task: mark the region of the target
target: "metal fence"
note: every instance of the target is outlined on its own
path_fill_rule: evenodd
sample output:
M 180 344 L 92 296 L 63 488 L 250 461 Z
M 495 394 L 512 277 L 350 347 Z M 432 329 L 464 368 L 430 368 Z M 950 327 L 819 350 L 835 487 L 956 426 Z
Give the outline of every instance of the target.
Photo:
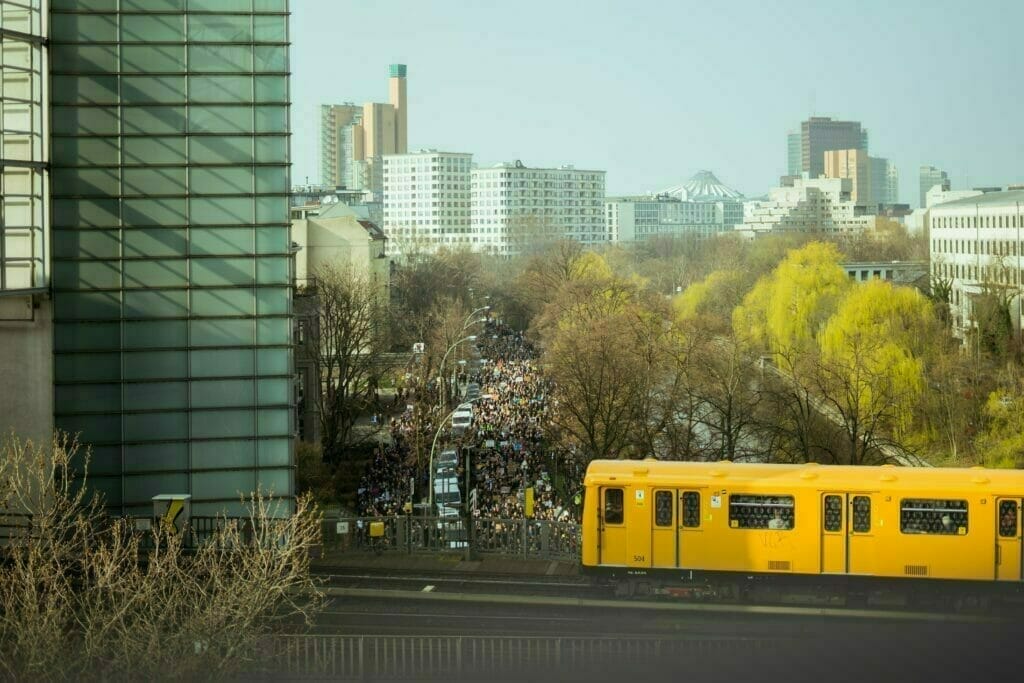
M 778 644 L 768 639 L 695 639 L 591 637 L 414 635 L 408 636 L 356 635 L 290 635 L 273 638 L 268 649 L 276 669 L 268 674 L 302 677 L 326 677 L 343 680 L 392 680 L 446 677 L 479 679 L 484 676 L 516 672 L 597 671 L 613 666 L 631 669 L 658 661 L 683 661 L 695 655 L 721 655 L 729 658 L 737 654 L 768 650 Z
M 353 517 L 325 519 L 323 533 L 324 548 L 328 550 L 396 552 L 442 552 L 465 548 L 470 542 L 475 552 L 519 556 L 525 558 L 575 560 L 579 558 L 580 527 L 577 523 L 519 519 L 474 519 L 471 534 L 465 519 L 415 516 Z M 369 533 L 371 522 L 384 522 L 384 536 L 380 539 L 372 538 Z

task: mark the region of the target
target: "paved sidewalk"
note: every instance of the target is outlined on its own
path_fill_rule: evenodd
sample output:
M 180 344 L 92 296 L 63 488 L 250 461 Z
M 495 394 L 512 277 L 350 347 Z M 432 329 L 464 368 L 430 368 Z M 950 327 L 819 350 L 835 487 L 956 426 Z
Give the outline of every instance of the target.
M 368 571 L 415 570 L 430 572 L 461 572 L 472 573 L 571 576 L 579 574 L 578 562 L 558 560 L 525 559 L 507 556 L 491 555 L 480 556 L 474 561 L 464 561 L 462 553 L 410 553 L 390 550 L 378 555 L 371 552 L 353 551 L 341 551 L 326 549 L 322 556 L 313 560 L 312 565 L 315 570 L 328 572 L 333 569 L 363 569 Z

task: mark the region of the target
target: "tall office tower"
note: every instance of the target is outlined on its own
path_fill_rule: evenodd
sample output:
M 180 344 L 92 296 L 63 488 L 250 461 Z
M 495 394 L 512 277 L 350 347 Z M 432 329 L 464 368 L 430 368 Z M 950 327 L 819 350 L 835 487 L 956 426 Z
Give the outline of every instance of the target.
M 320 143 L 321 183 L 330 186 L 364 190 L 373 194 L 372 201 L 379 202 L 383 200 L 383 168 L 382 159 L 384 155 L 406 153 L 408 135 L 407 67 L 403 64 L 391 64 L 389 74 L 389 104 L 368 102 L 361 105 L 321 105 L 321 139 Z
M 871 166 L 866 152 L 856 149 L 832 150 L 824 152 L 825 171 L 824 175 L 829 178 L 846 178 L 851 180 L 850 199 L 856 206 L 869 206 L 873 203 L 877 204 L 879 200 L 872 195 Z
M 239 497 L 261 486 L 288 500 L 294 495 L 293 394 L 289 212 L 288 0 L 54 0 L 50 1 L 52 266 L 55 423 L 92 446 L 89 480 L 112 507 L 126 513 L 149 513 L 155 493 L 190 493 L 193 514 L 240 511 Z
M 802 171 L 801 140 L 801 133 L 797 132 L 787 134 L 787 175 L 792 176 L 799 176 Z
M 927 206 L 926 201 L 926 195 L 934 186 L 939 185 L 943 191 L 949 191 L 951 188 L 947 173 L 933 166 L 927 165 L 921 165 L 919 173 L 919 207 L 924 208 Z
M 422 150 L 414 153 L 383 156 L 384 232 L 388 240 L 388 251 L 395 254 L 406 254 L 412 251 L 434 252 L 440 247 L 468 246 L 470 242 L 470 178 L 472 154 L 443 152 L 435 150 Z
M 0 376 L 5 390 L 0 391 L 0 433 L 15 430 L 24 438 L 48 440 L 53 430 L 52 395 L 52 306 L 49 297 L 48 221 L 49 153 L 46 137 L 46 77 L 48 20 L 41 0 L 0 0 Z
M 321 159 L 320 183 L 330 188 L 341 187 L 357 189 L 362 186 L 354 184 L 353 163 L 357 149 L 361 151 L 362 139 L 355 141 L 352 134 L 354 124 L 361 123 L 363 108 L 347 102 L 341 105 L 321 105 L 320 149 Z
M 868 157 L 870 167 L 869 171 L 871 188 L 871 196 L 874 204 L 898 204 L 898 175 L 896 167 L 888 159 L 876 157 Z
M 801 172 L 808 173 L 810 179 L 814 179 L 824 174 L 824 152 L 834 150 L 856 149 L 867 152 L 867 131 L 863 130 L 859 122 L 849 121 L 835 121 L 827 117 L 813 117 L 801 123 Z
M 530 241 L 573 239 L 585 244 L 602 244 L 610 241 L 604 216 L 605 171 L 581 170 L 569 165 L 558 168 L 531 168 L 518 161 L 472 170 L 472 243 L 474 250 L 506 255 L 518 253 Z

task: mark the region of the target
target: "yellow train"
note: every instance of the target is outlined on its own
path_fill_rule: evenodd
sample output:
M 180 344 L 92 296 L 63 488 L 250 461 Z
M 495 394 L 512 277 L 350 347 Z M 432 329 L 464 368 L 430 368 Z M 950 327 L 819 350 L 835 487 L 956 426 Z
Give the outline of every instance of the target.
M 1011 470 L 743 464 L 731 463 L 662 462 L 649 459 L 641 461 L 593 461 L 586 472 L 581 563 L 584 571 L 630 577 L 662 575 L 682 578 L 740 573 L 744 576 L 878 577 L 1018 583 L 1023 580 L 1021 507 L 1024 502 L 1024 471 Z

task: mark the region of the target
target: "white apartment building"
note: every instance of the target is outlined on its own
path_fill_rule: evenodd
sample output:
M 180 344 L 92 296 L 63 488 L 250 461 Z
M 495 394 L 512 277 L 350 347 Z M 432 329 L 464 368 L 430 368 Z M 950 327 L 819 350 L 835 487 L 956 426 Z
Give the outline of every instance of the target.
M 726 224 L 727 202 L 708 202 L 686 201 L 663 194 L 638 196 L 610 197 L 605 200 L 605 219 L 610 240 L 614 242 L 624 242 L 641 241 L 660 236 L 685 236 L 708 237 L 733 228 L 733 224 Z M 742 212 L 742 204 L 736 204 Z
M 517 254 L 524 241 L 539 236 L 555 236 L 574 239 L 584 244 L 597 244 L 609 241 L 604 218 L 605 171 L 581 170 L 568 165 L 557 168 L 531 168 L 518 161 L 473 170 L 471 186 L 472 203 L 471 242 L 473 250 L 505 255 Z
M 794 178 L 792 186 L 777 187 L 770 190 L 768 200 L 751 201 L 744 204 L 744 220 L 734 228 L 750 237 L 775 231 L 790 230 L 805 232 L 858 232 L 874 226 L 877 217 L 858 214 L 850 198 L 851 182 L 848 178 Z
M 1019 336 L 1022 328 L 1022 286 L 1024 279 L 1024 189 L 1001 192 L 990 192 L 933 205 L 928 210 L 929 243 L 932 276 L 949 280 L 951 284 L 951 303 L 955 330 L 961 333 L 971 325 L 974 316 L 973 299 L 987 289 L 1000 290 L 1011 296 L 1010 314 L 1014 329 Z
M 414 153 L 383 156 L 383 183 L 384 191 L 383 228 L 388 240 L 388 254 L 398 254 L 420 251 L 434 252 L 441 246 L 454 247 L 471 245 L 471 154 L 423 150 Z

